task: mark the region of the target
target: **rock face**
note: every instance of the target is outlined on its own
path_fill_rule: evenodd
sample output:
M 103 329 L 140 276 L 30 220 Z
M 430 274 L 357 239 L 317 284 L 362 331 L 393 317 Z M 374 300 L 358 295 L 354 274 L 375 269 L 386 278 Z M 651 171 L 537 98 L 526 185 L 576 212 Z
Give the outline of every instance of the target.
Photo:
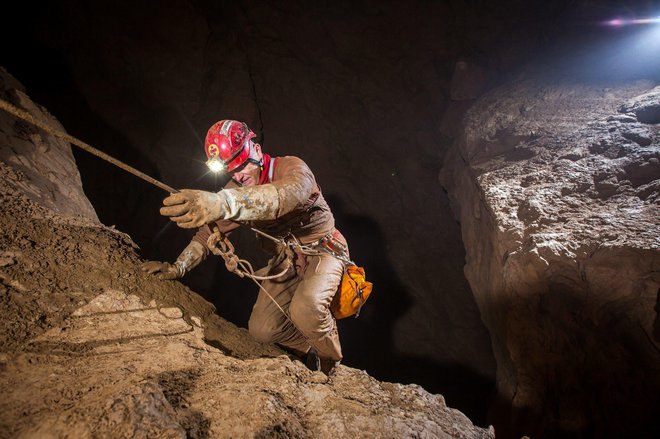
M 71 148 L 68 143 L 47 134 L 27 123 L 16 119 L 4 111 L 0 111 L 0 159 L 16 171 L 21 191 L 40 204 L 64 215 L 79 215 L 98 221 L 95 211 L 82 190 L 80 176 L 72 155 Z M 21 107 L 30 112 L 36 119 L 46 123 L 56 129 L 64 131 L 60 123 L 44 108 L 34 103 L 25 93 L 23 88 L 4 68 L 0 67 L 0 97 L 11 104 Z
M 463 131 L 446 160 L 440 177 L 449 192 L 461 226 L 467 253 L 465 272 L 491 336 L 498 366 L 497 380 L 500 397 L 511 410 L 511 424 L 499 426 L 498 432 L 553 437 L 558 434 L 588 434 L 598 437 L 621 437 L 657 431 L 660 387 L 660 334 L 658 330 L 658 300 L 660 281 L 660 116 L 660 89 L 650 82 L 582 84 L 569 78 L 530 76 L 497 88 L 478 100 L 465 116 Z
M 91 437 L 182 438 L 304 437 L 315 438 L 356 437 L 427 437 L 492 438 L 494 432 L 476 427 L 463 414 L 446 406 L 442 396 L 430 394 L 418 386 L 378 382 L 362 371 L 341 366 L 330 380 L 276 349 L 253 341 L 246 332 L 216 316 L 213 306 L 178 282 L 162 282 L 141 272 L 135 246 L 128 236 L 98 223 L 76 180 L 58 181 L 56 173 L 65 168 L 71 175 L 76 168 L 69 154 L 61 153 L 57 159 L 43 161 L 43 154 L 67 147 L 2 115 L 2 159 L 0 163 L 0 309 L 0 430 L 2 437 L 32 438 Z M 40 116 L 47 113 L 22 95 L 19 104 Z M 43 195 L 43 186 L 53 189 L 49 196 Z M 57 190 L 66 185 L 66 197 Z M 24 155 L 7 151 L 27 151 Z

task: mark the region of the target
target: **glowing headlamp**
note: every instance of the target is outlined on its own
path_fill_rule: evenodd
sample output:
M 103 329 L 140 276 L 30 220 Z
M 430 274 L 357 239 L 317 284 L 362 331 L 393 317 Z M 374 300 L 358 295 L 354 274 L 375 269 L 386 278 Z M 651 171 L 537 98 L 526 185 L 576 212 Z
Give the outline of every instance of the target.
M 220 159 L 217 157 L 212 157 L 205 163 L 212 172 L 217 173 L 225 171 L 226 167 L 225 163 Z

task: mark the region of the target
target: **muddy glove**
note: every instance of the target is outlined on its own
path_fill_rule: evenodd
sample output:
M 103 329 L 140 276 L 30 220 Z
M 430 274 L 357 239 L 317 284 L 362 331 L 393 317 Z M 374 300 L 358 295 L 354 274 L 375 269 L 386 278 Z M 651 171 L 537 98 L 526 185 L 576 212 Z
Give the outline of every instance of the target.
M 142 270 L 150 274 L 156 274 L 159 279 L 164 280 L 169 280 L 180 279 L 188 272 L 197 266 L 206 258 L 208 251 L 203 245 L 196 241 L 191 241 L 189 245 L 185 248 L 179 256 L 174 264 L 165 262 L 151 261 L 142 264 Z
M 168 196 L 163 202 L 164 206 L 160 209 L 160 213 L 176 222 L 179 227 L 186 228 L 195 228 L 222 219 L 241 221 L 258 220 L 276 220 L 279 207 L 279 197 L 277 189 L 271 184 L 223 190 L 217 193 L 186 189 Z
M 196 228 L 223 218 L 223 208 L 225 204 L 222 192 L 218 193 L 196 190 L 185 189 L 177 193 L 172 194 L 163 200 L 163 206 L 160 210 L 161 215 L 170 217 L 171 220 L 176 222 L 179 227 L 186 228 Z
M 182 276 L 179 269 L 175 265 L 165 262 L 153 261 L 149 261 L 142 264 L 141 267 L 142 271 L 152 274 L 156 275 L 159 279 L 164 280 L 171 280 L 178 279 Z

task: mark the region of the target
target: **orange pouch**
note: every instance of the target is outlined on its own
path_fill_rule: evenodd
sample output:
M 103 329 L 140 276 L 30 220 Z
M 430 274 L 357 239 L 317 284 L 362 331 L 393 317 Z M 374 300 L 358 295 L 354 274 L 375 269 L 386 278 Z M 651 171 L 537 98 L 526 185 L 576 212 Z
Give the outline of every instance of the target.
M 339 288 L 332 301 L 330 307 L 333 316 L 337 319 L 341 319 L 355 315 L 357 317 L 362 306 L 370 295 L 373 286 L 371 282 L 366 282 L 364 268 L 353 265 L 348 265 L 345 270 Z

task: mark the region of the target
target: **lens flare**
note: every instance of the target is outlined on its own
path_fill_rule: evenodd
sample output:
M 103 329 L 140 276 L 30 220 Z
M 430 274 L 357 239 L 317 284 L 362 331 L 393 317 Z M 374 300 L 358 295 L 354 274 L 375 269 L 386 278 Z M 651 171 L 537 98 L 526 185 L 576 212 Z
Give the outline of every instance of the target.
M 216 157 L 211 158 L 213 159 L 208 160 L 206 164 L 211 171 L 215 173 L 223 172 L 224 171 L 226 167 L 224 163 Z
M 632 24 L 649 24 L 660 23 L 660 17 L 655 17 L 653 18 L 647 18 L 632 20 Z
M 607 21 L 603 23 L 608 26 L 615 27 L 619 27 L 632 25 L 651 24 L 660 24 L 660 17 L 648 17 L 646 18 L 628 19 L 616 18 Z

